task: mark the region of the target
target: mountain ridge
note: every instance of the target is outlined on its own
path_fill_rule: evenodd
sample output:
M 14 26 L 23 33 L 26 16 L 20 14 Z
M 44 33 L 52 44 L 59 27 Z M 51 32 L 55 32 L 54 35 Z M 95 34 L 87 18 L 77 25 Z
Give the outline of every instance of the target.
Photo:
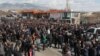
M 0 10 L 6 9 L 10 10 L 15 9 L 37 9 L 44 10 L 48 10 L 50 8 L 46 7 L 45 7 L 33 4 L 29 3 L 14 3 L 16 4 L 8 3 L 3 3 L 1 4 L 0 5 Z

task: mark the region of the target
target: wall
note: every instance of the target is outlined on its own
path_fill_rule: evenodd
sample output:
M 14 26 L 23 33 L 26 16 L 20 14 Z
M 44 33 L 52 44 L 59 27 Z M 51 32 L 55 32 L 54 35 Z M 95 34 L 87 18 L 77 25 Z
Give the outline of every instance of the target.
M 50 18 L 58 19 L 62 19 L 63 15 L 63 13 L 50 13 Z
M 80 24 L 80 17 L 81 17 L 80 13 L 76 12 L 72 12 L 71 14 L 71 18 L 74 19 L 74 24 Z

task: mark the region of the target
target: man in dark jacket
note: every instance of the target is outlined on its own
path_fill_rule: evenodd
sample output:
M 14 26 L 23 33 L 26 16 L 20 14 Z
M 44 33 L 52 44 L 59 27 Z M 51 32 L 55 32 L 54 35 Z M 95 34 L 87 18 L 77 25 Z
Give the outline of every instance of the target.
M 88 51 L 89 55 L 90 56 L 96 56 L 96 51 L 95 47 L 90 47 Z
M 100 56 L 100 44 L 98 44 L 96 49 L 97 51 L 97 56 Z
M 11 56 L 12 54 L 12 49 L 10 44 L 6 45 L 8 46 L 5 46 L 5 56 Z
M 60 33 L 58 37 L 58 49 L 60 45 L 62 49 L 63 39 L 63 35 Z
M 89 55 L 88 50 L 89 49 L 87 45 L 85 45 L 84 49 L 83 47 L 81 54 L 82 52 L 82 56 L 89 56 L 88 53 Z

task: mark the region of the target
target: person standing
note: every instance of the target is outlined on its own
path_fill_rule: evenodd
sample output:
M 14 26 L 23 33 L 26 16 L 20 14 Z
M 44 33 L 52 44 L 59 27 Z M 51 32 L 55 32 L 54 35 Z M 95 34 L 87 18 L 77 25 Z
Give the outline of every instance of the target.
M 37 51 L 40 51 L 41 43 L 41 41 L 39 37 L 36 37 L 35 42 L 34 42 L 37 48 Z
M 11 44 L 7 43 L 7 45 L 5 47 L 5 56 L 11 56 L 12 54 Z
M 5 54 L 4 47 L 1 41 L 0 44 L 0 56 L 4 56 Z
M 66 44 L 70 41 L 67 40 L 69 39 L 67 33 L 67 31 L 65 31 L 65 33 L 63 35 L 64 39 L 64 43 Z
M 52 45 L 52 37 L 51 30 L 52 29 L 48 28 L 47 33 L 47 42 L 49 47 L 53 46 Z
M 63 49 L 62 47 L 62 56 L 72 56 L 71 53 L 71 52 L 68 46 L 67 45 L 64 45 Z
M 61 46 L 62 49 L 63 40 L 63 37 L 61 33 L 58 35 L 58 48 Z
M 44 50 L 45 50 L 47 39 L 46 33 L 43 33 L 42 39 L 43 49 Z
M 90 56 L 96 56 L 96 51 L 95 47 L 91 46 L 90 47 L 88 51 L 89 55 Z
M 97 56 L 100 56 L 100 42 L 97 46 L 96 50 L 97 52 Z
M 88 45 L 84 45 L 86 46 L 82 49 L 82 56 L 89 56 L 88 51 L 89 48 Z
M 29 55 L 27 56 L 35 56 L 35 48 L 33 44 L 32 44 L 29 51 Z
M 81 52 L 81 47 L 79 43 L 77 42 L 75 42 L 74 45 L 74 50 L 75 56 L 80 56 Z

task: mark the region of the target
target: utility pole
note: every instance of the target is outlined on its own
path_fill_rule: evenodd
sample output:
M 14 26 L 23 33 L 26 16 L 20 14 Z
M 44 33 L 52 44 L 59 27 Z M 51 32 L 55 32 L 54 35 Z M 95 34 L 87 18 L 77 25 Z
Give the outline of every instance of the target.
M 66 7 L 67 17 L 69 17 L 69 19 L 68 19 L 72 25 L 72 21 L 71 14 L 72 14 L 71 11 L 70 7 L 69 0 L 66 0 Z

